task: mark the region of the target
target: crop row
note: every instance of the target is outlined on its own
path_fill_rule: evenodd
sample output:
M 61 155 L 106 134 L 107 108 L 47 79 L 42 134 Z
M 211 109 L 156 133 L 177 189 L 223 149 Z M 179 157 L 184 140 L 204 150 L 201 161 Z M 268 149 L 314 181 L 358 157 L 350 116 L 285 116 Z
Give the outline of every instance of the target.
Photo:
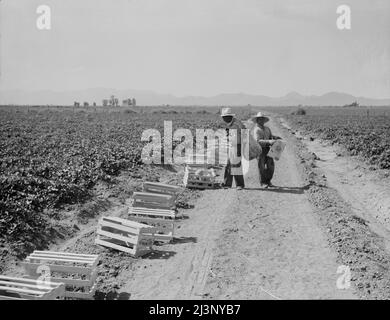
M 333 112 L 325 113 L 323 109 L 321 113 L 309 111 L 307 115 L 303 116 L 292 115 L 288 117 L 291 122 L 303 130 L 307 134 L 325 139 L 343 146 L 353 155 L 359 155 L 368 160 L 370 164 L 376 165 L 380 168 L 385 169 L 390 169 L 390 116 L 381 114 L 369 115 L 358 113 L 355 114 L 351 112 L 344 114 L 340 113 L 332 114 Z
M 81 113 L 44 111 L 36 113 L 14 112 L 7 110 L 0 110 L 0 239 L 12 244 L 17 252 L 26 252 L 47 242 L 51 236 L 50 219 L 45 209 L 59 208 L 66 204 L 82 202 L 91 196 L 91 189 L 99 180 L 110 181 L 123 170 L 131 170 L 142 165 L 141 152 L 145 143 L 140 141 L 143 130 L 153 128 L 163 131 L 163 120 L 173 120 L 174 129 L 179 127 L 193 129 L 200 127 L 209 128 L 215 127 L 218 117 L 214 114 L 199 115 L 190 117 L 184 113 L 167 115 L 150 113 L 141 114 L 117 112 L 113 113 Z

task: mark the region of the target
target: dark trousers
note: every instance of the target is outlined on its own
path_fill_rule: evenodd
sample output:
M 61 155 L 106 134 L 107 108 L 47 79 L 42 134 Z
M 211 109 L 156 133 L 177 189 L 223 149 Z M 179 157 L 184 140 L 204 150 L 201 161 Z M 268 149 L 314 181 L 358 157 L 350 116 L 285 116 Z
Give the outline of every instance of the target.
M 225 168 L 224 177 L 224 186 L 227 187 L 232 187 L 233 178 L 233 176 L 237 187 L 240 187 L 245 188 L 244 177 L 243 175 L 234 175 L 234 177 L 231 173 L 230 167 L 231 167 L 230 163 L 228 163 Z
M 260 179 L 260 183 L 263 184 L 270 184 L 274 174 L 275 166 L 273 158 L 269 157 L 265 154 L 262 153 L 258 158 L 258 164 Z

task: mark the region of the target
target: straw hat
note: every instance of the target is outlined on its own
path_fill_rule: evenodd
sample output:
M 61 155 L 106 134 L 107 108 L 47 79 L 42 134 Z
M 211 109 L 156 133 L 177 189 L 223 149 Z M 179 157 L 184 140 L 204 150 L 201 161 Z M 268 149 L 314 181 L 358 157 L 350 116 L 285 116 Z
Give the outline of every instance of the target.
M 253 121 L 254 121 L 258 118 L 263 118 L 267 121 L 264 122 L 268 122 L 269 120 L 270 119 L 266 116 L 262 114 L 264 113 L 260 112 L 258 112 L 258 113 L 250 119 Z
M 230 116 L 234 116 L 236 115 L 232 113 L 231 108 L 222 108 L 221 115 L 221 117 Z

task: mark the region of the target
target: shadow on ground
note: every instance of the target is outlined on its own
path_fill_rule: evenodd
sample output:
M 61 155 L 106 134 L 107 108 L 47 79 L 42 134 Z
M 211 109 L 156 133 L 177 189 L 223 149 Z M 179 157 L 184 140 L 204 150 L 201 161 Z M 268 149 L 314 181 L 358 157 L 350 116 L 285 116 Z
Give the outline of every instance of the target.
M 307 186 L 299 187 L 282 187 L 276 186 L 269 188 L 247 188 L 244 190 L 253 191 L 260 191 L 271 192 L 280 193 L 299 194 L 303 194 L 306 189 L 307 191 L 310 187 L 310 185 L 305 185 Z
M 119 293 L 115 291 L 106 292 L 96 291 L 94 298 L 94 300 L 130 300 L 131 293 L 123 292 Z
M 175 244 L 193 243 L 197 243 L 197 238 L 195 237 L 179 237 L 181 238 L 176 237 L 174 238 L 172 243 Z
M 150 260 L 159 259 L 168 259 L 176 254 L 176 252 L 172 251 L 165 251 L 155 250 L 151 252 L 144 256 L 143 255 L 143 259 L 152 259 Z

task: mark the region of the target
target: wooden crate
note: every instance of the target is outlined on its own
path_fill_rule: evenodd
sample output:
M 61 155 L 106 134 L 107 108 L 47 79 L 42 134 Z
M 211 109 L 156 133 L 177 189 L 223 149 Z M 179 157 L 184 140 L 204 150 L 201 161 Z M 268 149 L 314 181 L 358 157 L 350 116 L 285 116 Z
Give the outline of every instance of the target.
M 131 207 L 129 210 L 129 219 L 135 221 L 153 226 L 155 228 L 155 232 L 154 236 L 156 241 L 169 242 L 173 240 L 174 232 L 174 227 L 176 216 L 175 212 L 172 210 L 150 209 L 146 208 L 137 208 Z
M 0 300 L 51 300 L 60 299 L 64 297 L 65 293 L 65 283 L 57 283 L 50 281 L 46 281 L 43 283 L 37 280 L 25 278 L 20 278 L 4 276 L 0 276 Z
M 149 215 L 152 217 L 156 215 L 157 214 L 161 217 L 163 217 L 167 219 L 176 219 L 178 218 L 178 214 L 175 210 L 161 209 L 146 208 L 140 207 L 130 207 L 129 210 L 129 214 L 136 215 L 136 214 Z
M 186 188 L 193 189 L 202 189 L 200 190 L 209 189 L 216 189 L 220 187 L 220 185 L 219 183 L 203 181 L 199 181 L 193 180 L 195 181 L 185 181 L 184 183 Z
M 104 217 L 99 220 L 97 235 L 95 242 L 97 244 L 128 253 L 134 257 L 138 257 L 146 254 L 151 251 L 154 240 L 154 235 L 156 231 L 154 227 L 129 220 L 113 217 Z
M 196 174 L 197 172 L 207 170 L 205 171 L 210 171 L 211 174 L 211 169 L 213 169 L 213 167 L 211 166 L 193 165 L 186 165 L 185 170 L 185 172 L 188 172 L 190 174 Z
M 160 209 L 173 209 L 176 207 L 175 203 L 176 197 L 172 195 L 152 193 L 146 192 L 133 192 L 133 199 L 132 206 L 135 207 L 151 208 Z
M 186 166 L 184 174 L 184 179 L 185 179 L 189 181 L 195 180 L 193 181 L 203 181 L 212 182 L 215 180 L 216 174 L 214 169 L 201 168 L 197 168 L 192 166 Z M 206 171 L 210 174 L 202 176 L 199 172 Z
M 64 252 L 42 251 L 35 251 L 28 256 L 22 264 L 28 277 L 35 279 L 41 275 L 38 271 L 39 266 L 44 266 L 49 268 L 51 276 L 51 281 L 64 283 L 66 287 L 65 297 L 69 298 L 86 299 L 92 299 L 95 293 L 96 288 L 95 283 L 97 276 L 97 265 L 99 261 L 99 256 L 97 255 L 80 254 Z
M 176 199 L 177 194 L 181 191 L 180 187 L 161 183 L 149 182 L 144 182 L 143 185 L 143 191 L 147 193 L 153 193 L 169 195 L 174 196 Z
M 197 167 L 190 166 L 186 166 L 183 181 L 183 183 L 186 188 L 207 189 L 213 189 L 219 187 L 220 183 L 216 180 L 216 175 L 204 176 L 199 175 L 198 172 L 200 169 Z

